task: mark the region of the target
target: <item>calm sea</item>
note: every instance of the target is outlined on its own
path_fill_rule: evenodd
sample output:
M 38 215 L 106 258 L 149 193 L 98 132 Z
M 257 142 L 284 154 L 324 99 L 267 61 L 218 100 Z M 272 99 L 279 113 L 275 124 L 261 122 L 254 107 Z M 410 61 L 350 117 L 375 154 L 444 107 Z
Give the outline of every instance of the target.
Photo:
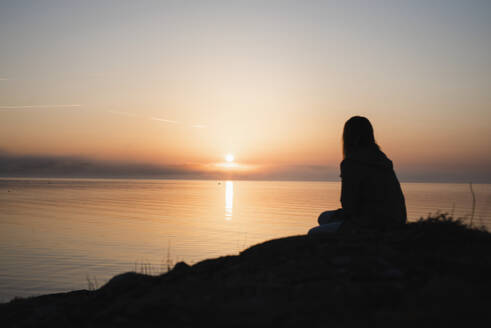
M 237 253 L 248 246 L 274 238 L 306 233 L 315 224 L 320 211 L 339 208 L 340 182 L 283 182 L 227 181 L 150 180 L 65 179 L 0 179 L 0 301 L 7 301 L 16 296 L 27 296 L 89 288 L 89 284 L 101 285 L 116 274 L 133 270 L 155 274 L 165 271 L 169 265 L 178 261 L 193 263 L 204 259 Z M 457 217 L 465 217 L 470 220 L 472 209 L 472 197 L 467 184 L 437 184 L 407 183 L 402 185 L 406 198 L 409 219 L 414 220 L 438 211 L 452 213 Z M 476 198 L 474 224 L 491 226 L 491 184 L 473 185 Z

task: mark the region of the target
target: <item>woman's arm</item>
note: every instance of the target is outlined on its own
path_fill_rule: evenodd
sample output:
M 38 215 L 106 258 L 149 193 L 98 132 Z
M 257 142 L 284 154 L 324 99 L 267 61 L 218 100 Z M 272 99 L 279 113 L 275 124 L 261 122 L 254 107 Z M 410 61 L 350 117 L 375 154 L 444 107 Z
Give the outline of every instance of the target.
M 360 180 L 356 171 L 355 165 L 354 165 L 348 161 L 344 160 L 341 163 L 341 176 L 342 180 L 341 195 L 341 202 L 344 213 L 347 219 L 349 219 L 358 214 L 359 201 L 360 189 Z

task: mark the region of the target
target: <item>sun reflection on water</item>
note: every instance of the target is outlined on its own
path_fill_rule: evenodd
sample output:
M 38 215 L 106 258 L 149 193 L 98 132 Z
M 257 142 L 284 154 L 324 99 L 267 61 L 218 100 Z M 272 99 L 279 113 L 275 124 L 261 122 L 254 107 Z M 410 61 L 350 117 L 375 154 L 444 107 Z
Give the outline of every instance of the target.
M 225 219 L 227 220 L 231 220 L 232 218 L 233 205 L 234 191 L 234 186 L 233 181 L 226 181 L 225 186 L 226 186 L 225 191 Z

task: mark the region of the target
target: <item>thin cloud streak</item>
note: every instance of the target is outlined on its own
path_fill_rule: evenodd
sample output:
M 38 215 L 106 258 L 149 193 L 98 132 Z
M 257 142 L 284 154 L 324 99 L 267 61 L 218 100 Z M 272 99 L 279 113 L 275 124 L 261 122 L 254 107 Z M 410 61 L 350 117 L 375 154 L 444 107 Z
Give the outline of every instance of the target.
M 164 122 L 169 123 L 175 124 L 179 123 L 177 121 L 160 118 L 152 117 L 150 119 L 152 120 Z
M 71 108 L 78 108 L 82 106 L 83 105 L 77 104 L 69 104 L 65 105 L 31 105 L 9 106 L 0 106 L 0 111 L 21 111 L 26 110 L 45 109 L 69 109 L 74 110 L 74 109 Z M 80 109 L 75 109 L 75 110 L 79 110 Z
M 130 117 L 142 117 L 135 114 L 127 112 L 111 110 L 107 111 L 107 112 L 112 114 Z M 155 117 L 149 117 L 148 119 L 155 121 L 167 123 L 172 124 L 180 124 L 178 121 L 161 118 Z M 196 128 L 206 128 L 206 126 L 204 125 L 191 125 L 191 127 Z
M 0 106 L 0 108 L 5 109 L 27 108 L 62 108 L 77 107 L 81 107 L 81 105 L 79 104 L 69 104 L 65 105 L 31 105 L 11 106 Z
M 195 124 L 197 125 L 192 125 L 190 126 L 194 128 L 198 128 L 203 129 L 208 127 L 205 125 Z
M 112 114 L 124 116 L 131 117 L 137 117 L 137 115 L 132 113 L 120 111 L 108 110 L 107 112 Z

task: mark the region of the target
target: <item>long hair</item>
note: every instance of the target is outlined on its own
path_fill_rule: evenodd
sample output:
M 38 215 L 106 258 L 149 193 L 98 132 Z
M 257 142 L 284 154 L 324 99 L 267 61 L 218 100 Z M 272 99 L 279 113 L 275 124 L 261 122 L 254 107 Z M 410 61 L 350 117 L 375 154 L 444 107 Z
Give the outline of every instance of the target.
M 375 141 L 373 129 L 371 124 L 367 118 L 359 116 L 353 116 L 345 123 L 343 133 L 343 155 L 345 158 L 356 150 L 370 146 L 374 147 L 379 148 Z

